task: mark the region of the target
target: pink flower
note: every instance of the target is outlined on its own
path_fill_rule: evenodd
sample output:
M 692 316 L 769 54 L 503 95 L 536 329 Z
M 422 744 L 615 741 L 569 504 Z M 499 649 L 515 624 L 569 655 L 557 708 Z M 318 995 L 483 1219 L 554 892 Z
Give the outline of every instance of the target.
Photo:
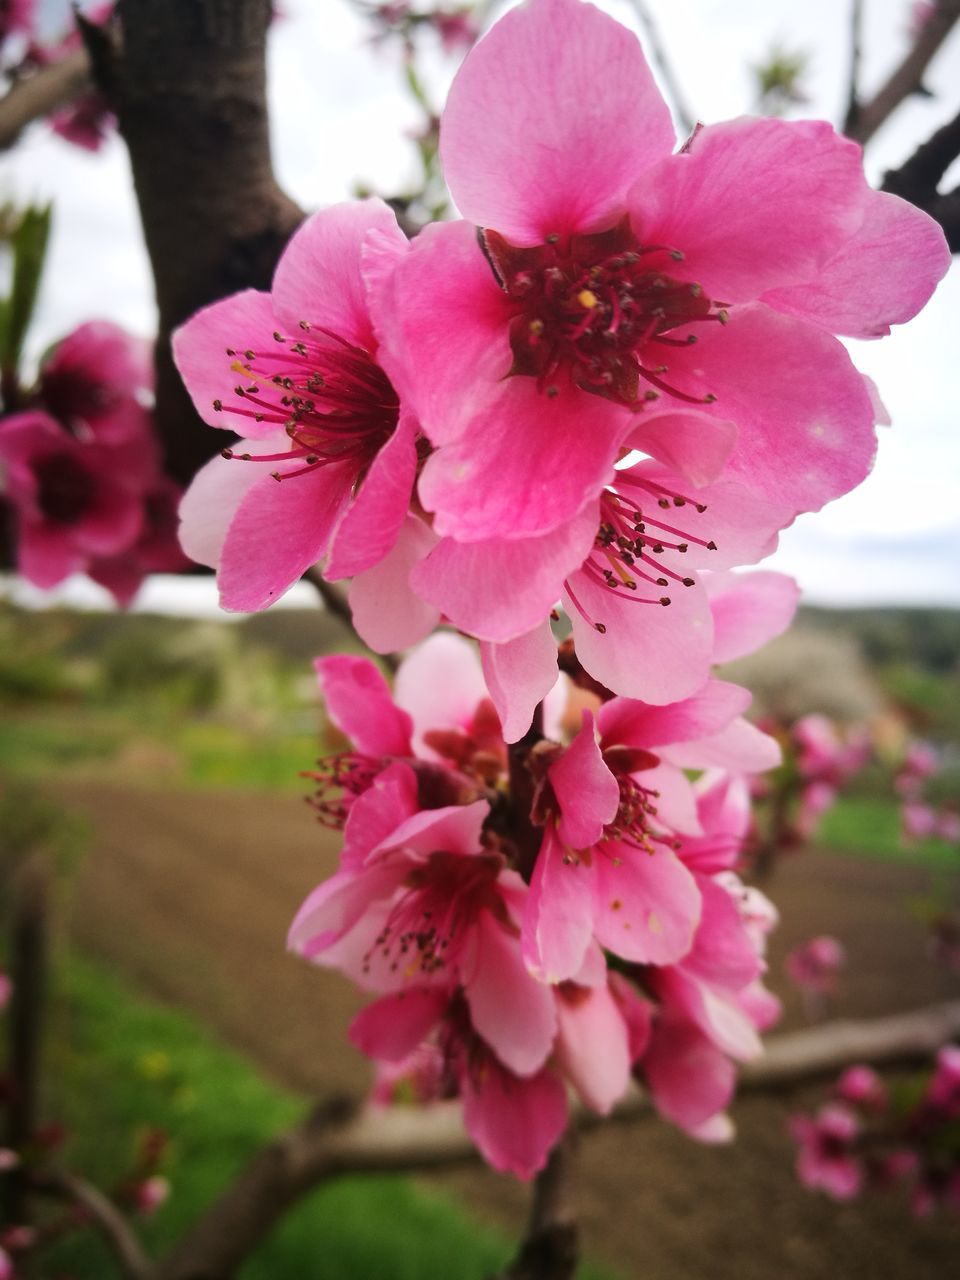
M 450 191 L 467 222 L 428 226 L 384 286 L 384 341 L 400 364 L 397 383 L 436 449 L 423 470 L 418 491 L 439 535 L 461 541 L 546 534 L 570 521 L 602 489 L 625 441 L 672 467 L 671 436 L 702 437 L 707 453 L 718 429 L 732 435 L 724 476 L 793 512 L 817 508 L 862 481 L 872 461 L 874 410 L 868 389 L 831 333 L 877 336 L 920 309 L 950 261 L 940 227 L 907 203 L 872 191 L 863 178 L 859 149 L 822 123 L 743 119 L 700 129 L 676 155 L 670 117 L 634 36 L 589 5 L 572 0 L 530 0 L 501 19 L 468 55 L 453 84 L 441 125 L 441 154 Z M 648 408 L 659 401 L 669 407 L 676 426 L 663 433 Z
M 810 1189 L 821 1189 L 833 1198 L 842 1201 L 853 1199 L 861 1192 L 863 1183 L 863 1169 L 857 1153 L 857 1143 L 860 1133 L 858 1121 L 850 1110 L 839 1104 L 828 1104 L 820 1109 L 816 1117 L 800 1115 L 791 1117 L 790 1132 L 799 1145 L 796 1168 L 801 1182 Z
M 855 1065 L 850 1067 L 841 1075 L 834 1088 L 838 1100 L 874 1111 L 883 1111 L 887 1104 L 887 1090 L 883 1081 L 871 1067 L 864 1065 Z
M 819 995 L 833 995 L 836 990 L 838 974 L 846 962 L 846 953 L 841 943 L 831 936 L 818 936 L 808 940 L 790 952 L 785 961 L 785 971 L 790 980 L 803 990 Z
M 121 607 L 126 607 L 132 602 L 144 579 L 151 573 L 178 573 L 190 567 L 190 561 L 182 550 L 178 538 L 178 506 L 181 496 L 180 486 L 160 475 L 141 496 L 143 523 L 140 534 L 133 544 L 112 557 L 93 558 L 87 567 L 87 575 L 110 591 Z
M 41 367 L 39 395 L 45 409 L 79 439 L 109 444 L 120 444 L 132 441 L 145 444 L 151 440 L 152 430 L 147 404 L 152 396 L 154 382 L 151 343 L 130 334 L 112 322 L 97 320 L 83 324 L 58 343 Z
M 960 1117 L 960 1045 L 946 1045 L 938 1052 L 934 1073 L 927 1087 L 926 1103 L 944 1113 L 951 1119 Z
M 924 781 L 936 775 L 941 766 L 939 753 L 933 745 L 920 739 L 909 744 L 902 764 L 894 780 L 895 789 L 901 794 L 910 797 L 918 795 Z
M 14 1280 L 15 1274 L 13 1262 L 6 1250 L 0 1247 L 0 1280 Z
M 0 1012 L 6 1009 L 13 991 L 13 983 L 8 974 L 0 970 Z
M 192 559 L 217 566 L 222 606 L 235 610 L 259 610 L 274 602 L 312 565 L 323 560 L 328 579 L 350 576 L 381 562 L 394 545 L 408 509 L 416 465 L 416 424 L 402 406 L 378 355 L 378 340 L 366 295 L 370 280 L 389 270 L 407 246 L 390 209 L 377 199 L 329 207 L 307 220 L 293 237 L 278 265 L 271 294 L 248 290 L 203 309 L 173 335 L 174 358 L 200 415 L 209 424 L 240 433 L 245 438 L 199 471 L 181 506 L 183 546 Z
M 151 1176 L 136 1184 L 132 1191 L 132 1197 L 135 1209 L 142 1216 L 152 1216 L 166 1201 L 169 1197 L 171 1189 L 169 1181 L 166 1177 L 157 1174 Z
M 901 822 L 903 837 L 908 841 L 915 841 L 927 839 L 936 834 L 938 822 L 938 815 L 934 809 L 918 800 L 912 800 L 903 804 L 901 811 Z
M 18 531 L 17 566 L 26 579 L 43 588 L 53 587 L 74 572 L 84 570 L 91 559 L 110 557 L 123 551 L 137 539 L 144 523 L 138 478 L 118 463 L 118 452 L 102 445 L 81 443 L 64 432 L 52 418 L 39 411 L 28 411 L 0 421 L 0 464 L 4 495 L 16 511 Z

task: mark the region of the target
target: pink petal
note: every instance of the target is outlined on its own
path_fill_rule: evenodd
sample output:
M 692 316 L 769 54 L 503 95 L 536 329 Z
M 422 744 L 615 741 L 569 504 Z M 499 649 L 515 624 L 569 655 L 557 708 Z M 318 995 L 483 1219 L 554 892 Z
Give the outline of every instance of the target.
M 722 729 L 750 706 L 751 696 L 746 689 L 731 683 L 711 678 L 698 692 L 683 700 L 666 705 L 656 706 L 625 698 L 616 698 L 602 705 L 598 712 L 598 722 L 604 748 L 618 744 L 654 749 L 658 746 L 704 737 Z
M 712 652 L 712 622 L 705 594 L 698 586 L 672 592 L 670 607 L 621 599 L 580 572 L 571 576 L 570 584 L 591 619 L 588 623 L 565 594 L 565 608 L 571 619 L 578 658 L 590 674 L 613 692 L 659 705 L 688 697 L 707 681 Z M 607 629 L 602 635 L 593 624 L 602 623 Z
M 504 740 L 509 743 L 518 741 L 529 729 L 536 706 L 544 700 L 557 683 L 557 648 L 549 622 L 546 620 L 526 634 L 502 644 L 482 643 L 480 647 L 483 673 L 490 696 L 500 718 Z
M 333 536 L 325 576 L 329 581 L 355 576 L 377 564 L 393 549 L 408 511 L 415 477 L 417 460 L 415 440 L 418 433 L 416 422 L 409 414 L 401 413 L 397 428 L 375 457 Z
M 669 763 L 662 763 L 655 768 L 643 771 L 636 775 L 641 784 L 657 793 L 653 801 L 658 829 L 662 829 L 685 836 L 701 834 L 702 829 L 697 810 L 696 797 L 693 786 L 683 771 Z
M 441 1018 L 449 1001 L 449 994 L 443 990 L 415 988 L 387 995 L 362 1009 L 352 1022 L 348 1032 L 349 1040 L 367 1056 L 380 1061 L 399 1062 L 415 1050 Z
M 556 1053 L 558 1066 L 588 1107 L 601 1114 L 608 1114 L 625 1093 L 630 1080 L 630 1044 L 627 1026 L 619 1006 L 605 984 L 593 989 L 578 987 L 560 989 L 557 996 L 558 1033 Z
M 699 129 L 689 146 L 642 176 L 629 193 L 631 220 L 642 242 L 668 245 L 686 256 L 679 272 L 699 282 L 710 296 L 732 303 L 753 300 L 769 288 L 810 279 L 841 247 L 859 224 L 864 183 L 860 148 L 822 121 L 790 121 L 744 117 Z
M 276 602 L 306 571 L 324 557 L 332 533 L 348 499 L 356 476 L 353 464 L 318 467 L 308 473 L 277 482 L 270 473 L 262 475 L 243 498 L 229 527 L 222 551 L 218 577 L 222 608 L 234 611 L 258 611 Z
M 208 424 L 255 440 L 277 433 L 277 422 L 257 424 L 234 393 L 235 385 L 249 385 L 251 379 L 230 366 L 243 360 L 243 351 L 250 349 L 270 351 L 276 346 L 273 334 L 278 326 L 270 293 L 249 289 L 221 300 L 200 310 L 174 332 L 172 342 L 174 360 L 201 419 Z M 222 402 L 222 410 L 214 409 L 214 401 Z M 227 356 L 228 349 L 235 353 Z
M 700 917 L 701 897 L 694 878 L 673 853 L 661 847 L 651 855 L 619 842 L 607 841 L 595 857 L 594 900 L 595 937 L 604 948 L 625 959 L 647 964 L 665 965 L 674 963 L 689 952 Z
M 571 859 L 552 826 L 547 826 L 536 862 L 522 924 L 522 951 L 527 967 L 541 981 L 553 983 L 572 978 L 582 966 L 592 935 L 592 898 L 593 866 Z
M 409 816 L 371 852 L 371 857 L 384 852 L 402 849 L 405 854 L 421 858 L 438 851 L 469 856 L 480 853 L 482 827 L 490 812 L 489 801 L 479 800 L 469 804 L 452 805 L 430 810 L 419 811 Z
M 480 1063 L 475 1071 L 467 1071 L 462 1084 L 464 1125 L 486 1161 L 495 1169 L 529 1180 L 543 1167 L 552 1148 L 563 1134 L 567 1118 L 566 1092 L 558 1077 L 546 1069 L 531 1078 L 522 1079 L 510 1074 L 491 1058 Z
M 430 730 L 443 729 L 464 730 L 472 726 L 478 706 L 487 696 L 475 646 L 460 636 L 444 631 L 435 633 L 414 649 L 400 665 L 395 681 L 395 697 L 397 704 L 410 714 L 414 728 L 414 744 L 418 753 L 434 758 L 433 753 L 423 745 L 423 735 Z
M 716 993 L 705 983 L 696 981 L 677 968 L 662 968 L 650 977 L 662 1002 L 675 1008 L 679 1015 L 692 1022 L 724 1053 L 739 1060 L 748 1060 L 761 1055 L 763 1047 L 752 1021 L 740 1007 L 736 999 L 725 993 Z
M 652 1032 L 654 1007 L 650 1000 L 640 995 L 634 986 L 625 977 L 615 972 L 609 975 L 609 986 L 617 1002 L 628 1029 L 630 1062 L 634 1064 L 645 1054 Z
M 797 583 L 791 577 L 772 571 L 758 571 L 746 574 L 707 574 L 702 580 L 708 596 L 714 621 L 714 662 L 725 663 L 754 652 L 776 636 L 785 631 L 793 620 L 800 593 Z
M 229 527 L 239 506 L 253 485 L 263 479 L 266 465 L 214 457 L 197 472 L 183 496 L 179 508 L 181 545 L 188 556 L 198 563 L 216 567 L 219 563 Z M 280 441 L 259 442 L 261 451 L 269 453 L 290 447 L 286 436 Z M 254 453 L 256 445 L 244 450 Z
M 627 447 L 649 454 L 670 469 L 677 472 L 696 488 L 718 481 L 738 434 L 735 424 L 697 410 L 672 408 L 643 415 L 634 431 L 625 442 Z
M 525 634 L 543 620 L 557 603 L 565 577 L 581 565 L 593 546 L 599 520 L 596 504 L 592 503 L 567 524 L 544 535 L 520 539 L 494 538 L 480 542 L 458 542 L 446 537 L 411 572 L 411 585 L 421 598 L 435 605 L 456 627 L 484 641 L 504 642 Z
M 374 756 L 411 756 L 412 720 L 406 712 L 395 706 L 387 683 L 379 669 L 368 659 L 343 655 L 316 658 L 314 667 L 329 716 L 336 726 L 350 738 L 360 752 Z
M 745 719 L 738 718 L 717 734 L 693 742 L 673 744 L 663 749 L 663 757 L 681 768 L 722 768 L 734 773 L 750 773 L 761 772 L 779 765 L 782 757 L 780 748 L 775 739 Z
M 312 215 L 297 230 L 280 259 L 273 281 L 274 306 L 282 328 L 295 332 L 301 320 L 327 330 L 370 353 L 377 348 L 360 269 L 362 247 L 369 232 L 376 232 L 396 243 L 398 253 L 406 250 L 406 240 L 399 228 L 393 211 L 381 200 L 373 198 L 332 205 Z
M 353 869 L 339 871 L 312 891 L 300 907 L 290 927 L 287 940 L 287 948 L 321 964 L 332 964 L 331 958 L 322 954 L 361 921 L 366 927 L 363 932 L 366 943 L 372 946 L 379 928 L 371 916 L 370 907 L 375 901 L 388 898 L 409 870 L 409 865 L 400 858 L 389 864 L 382 863 L 359 872 Z
M 658 91 L 635 36 L 593 7 L 567 0 L 534 0 L 504 16 L 467 57 L 451 88 L 441 125 L 441 155 L 448 184 L 461 213 L 475 223 L 495 228 L 520 245 L 542 243 L 548 234 L 599 228 L 615 220 L 628 185 L 641 170 L 671 151 L 674 140 L 669 112 Z
M 703 981 L 738 992 L 760 975 L 762 963 L 731 894 L 708 877 L 698 877 L 698 884 L 703 904 L 703 911 L 691 951 L 682 961 L 685 972 L 700 977 Z
M 409 584 L 410 570 L 437 542 L 436 536 L 426 524 L 414 516 L 408 515 L 392 550 L 377 565 L 354 578 L 349 590 L 349 599 L 355 629 L 367 645 L 376 652 L 387 653 L 408 647 L 423 639 L 440 620 L 439 610 L 416 597 Z
M 716 394 L 718 414 L 735 422 L 739 433 L 725 472 L 772 503 L 810 512 L 854 487 L 869 473 L 875 452 L 874 411 L 868 391 L 841 344 L 822 330 L 779 314 L 760 303 L 734 308 L 727 325 L 700 326 L 696 347 L 677 350 L 669 372 L 675 386 L 694 395 Z
M 597 740 L 592 712 L 584 708 L 582 715 L 582 727 L 569 746 L 549 768 L 548 776 L 561 810 L 558 832 L 560 839 L 571 849 L 585 849 L 601 840 L 605 826 L 616 816 L 620 800 L 619 784 L 603 760 Z
M 521 1076 L 529 1076 L 541 1068 L 549 1055 L 557 1029 L 557 1016 L 553 994 L 550 988 L 532 978 L 523 964 L 518 941 L 486 910 L 480 915 L 473 932 L 472 954 L 464 958 L 461 976 L 474 1027 L 496 1053 L 499 1060 L 511 1071 Z
M 440 448 L 427 461 L 419 481 L 419 494 L 425 508 L 436 513 L 435 532 L 466 542 L 493 538 L 518 539 L 555 530 L 574 519 L 609 480 L 629 421 L 621 408 L 597 396 L 587 395 L 573 386 L 566 374 L 558 374 L 556 397 L 539 391 L 534 377 L 514 376 L 498 381 L 478 403 L 467 431 L 457 440 Z M 473 404 L 460 387 L 460 399 Z
M 491 397 L 497 397 L 500 382 L 513 363 L 508 331 L 511 312 L 506 299 L 477 243 L 475 227 L 465 222 L 431 223 L 419 234 L 393 271 L 377 279 L 370 289 L 382 344 L 378 355 L 403 400 L 415 415 L 432 442 L 441 446 L 462 436 Z
M 19 527 L 17 543 L 17 569 L 21 575 L 40 589 L 48 589 L 57 585 L 72 573 L 82 570 L 85 565 L 85 559 L 69 538 L 60 529 L 25 521 Z
M 809 282 L 773 288 L 762 300 L 778 310 L 834 332 L 860 338 L 871 338 L 890 333 L 890 325 L 907 322 L 925 305 L 952 258 L 940 225 L 907 201 L 891 194 L 869 191 L 864 193 L 864 217 L 858 230 Z
M 417 781 L 412 769 L 398 760 L 379 773 L 370 788 L 358 796 L 351 804 L 344 829 L 341 865 L 345 868 L 363 866 L 373 849 L 380 847 L 403 822 L 417 810 Z
M 643 1060 L 643 1069 L 658 1111 L 674 1123 L 687 1130 L 700 1126 L 729 1104 L 735 1088 L 735 1069 L 731 1061 L 695 1027 L 684 1021 L 661 1017 L 655 1024 L 651 1045 Z

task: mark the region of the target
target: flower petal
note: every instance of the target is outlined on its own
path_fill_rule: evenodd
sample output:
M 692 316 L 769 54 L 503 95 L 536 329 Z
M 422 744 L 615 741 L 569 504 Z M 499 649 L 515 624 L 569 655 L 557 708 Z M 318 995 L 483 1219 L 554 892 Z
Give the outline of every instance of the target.
M 368 659 L 338 654 L 315 659 L 314 667 L 329 716 L 340 730 L 346 734 L 360 751 L 375 756 L 412 756 L 411 736 L 413 728 L 411 717 L 394 704 L 389 687 L 379 669 Z
M 545 699 L 558 682 L 557 648 L 548 619 L 525 634 L 502 644 L 481 643 L 480 649 L 483 673 L 490 696 L 500 718 L 504 740 L 509 743 L 518 741 L 529 728 L 537 705 Z
M 492 1056 L 478 1065 L 478 1070 L 465 1072 L 462 1084 L 464 1125 L 486 1161 L 495 1169 L 528 1181 L 545 1165 L 549 1152 L 563 1134 L 567 1118 L 566 1092 L 559 1078 L 550 1070 L 543 1070 L 531 1078 L 518 1078 L 501 1067 Z
M 355 630 L 374 652 L 389 653 L 415 644 L 426 636 L 440 620 L 439 610 L 416 597 L 409 583 L 410 570 L 437 542 L 436 536 L 423 521 L 412 515 L 408 515 L 399 533 L 394 547 L 380 562 L 353 579 L 348 593 Z
M 573 978 L 582 966 L 592 935 L 592 884 L 595 870 L 586 863 L 571 859 L 552 826 L 547 826 L 537 859 L 524 912 L 521 937 L 523 957 L 530 972 L 543 982 L 554 983 Z
M 414 988 L 387 995 L 362 1009 L 350 1025 L 348 1036 L 351 1042 L 367 1056 L 379 1061 L 400 1062 L 416 1049 L 440 1019 L 449 1001 L 449 994 L 443 990 Z
M 595 858 L 594 900 L 595 936 L 604 948 L 628 960 L 657 965 L 673 964 L 690 951 L 701 910 L 701 897 L 694 878 L 673 853 L 661 846 L 651 855 L 619 842 L 606 842 L 601 854 Z
M 597 740 L 592 712 L 584 708 L 582 715 L 582 727 L 570 744 L 548 769 L 548 776 L 561 810 L 558 831 L 560 839 L 571 849 L 585 849 L 601 840 L 605 826 L 616 816 L 620 800 L 619 784 L 604 761 Z
M 522 246 L 543 242 L 548 234 L 601 228 L 617 218 L 628 184 L 643 168 L 671 152 L 674 140 L 670 116 L 634 35 L 592 6 L 570 0 L 532 0 L 503 17 L 466 58 L 451 88 L 441 124 L 441 156 L 448 185 L 462 214 L 478 225 L 492 227 Z
M 704 575 L 702 580 L 708 596 L 714 621 L 714 662 L 725 663 L 754 652 L 788 628 L 796 611 L 800 590 L 795 580 L 786 575 L 772 571 L 757 571 L 746 574 L 721 573 Z

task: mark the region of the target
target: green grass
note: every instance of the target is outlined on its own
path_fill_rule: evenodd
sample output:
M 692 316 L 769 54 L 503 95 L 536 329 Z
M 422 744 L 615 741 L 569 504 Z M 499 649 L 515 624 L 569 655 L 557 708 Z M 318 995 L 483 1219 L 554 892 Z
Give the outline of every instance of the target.
M 174 1193 L 153 1219 L 143 1223 L 142 1234 L 151 1252 L 168 1247 L 262 1141 L 297 1119 L 303 1102 L 265 1081 L 245 1060 L 220 1046 L 189 1017 L 138 998 L 98 966 L 74 957 L 58 966 L 58 994 L 48 1035 L 48 1114 L 64 1122 L 72 1133 L 65 1154 L 70 1166 L 106 1188 L 130 1166 L 138 1132 L 155 1125 L 173 1136 L 165 1169 Z M 342 1178 L 305 1198 L 239 1273 L 242 1280 L 429 1280 L 443 1275 L 472 1280 L 491 1275 L 511 1255 L 510 1243 L 475 1223 L 450 1199 L 397 1176 Z M 63 1242 L 50 1257 L 44 1274 L 65 1270 L 78 1280 L 106 1280 L 114 1274 L 99 1241 L 86 1233 Z M 601 1272 L 585 1267 L 582 1280 L 601 1280 Z
M 829 849 L 864 856 L 960 869 L 960 853 L 955 846 L 939 840 L 928 840 L 909 846 L 901 843 L 899 807 L 887 797 L 843 796 L 825 816 L 815 843 Z

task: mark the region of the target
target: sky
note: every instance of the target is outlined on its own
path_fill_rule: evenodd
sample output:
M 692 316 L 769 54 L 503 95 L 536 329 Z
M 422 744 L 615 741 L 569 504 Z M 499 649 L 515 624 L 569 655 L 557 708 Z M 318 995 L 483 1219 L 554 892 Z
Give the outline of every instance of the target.
M 939 604 L 960 607 L 960 417 L 956 371 L 960 307 L 960 268 L 956 263 L 925 312 L 881 343 L 849 343 L 855 363 L 877 381 L 895 426 L 882 429 L 875 472 L 857 490 L 786 530 L 768 566 L 796 575 L 809 602 L 823 604 Z M 369 43 L 368 29 L 345 0 L 283 0 L 284 17 L 271 32 L 268 70 L 274 162 L 280 183 L 307 210 L 351 196 L 358 181 L 386 195 L 400 191 L 416 173 L 415 152 L 407 136 L 419 118 L 405 91 L 399 56 Z M 38 123 L 2 162 L 0 199 L 55 199 L 53 242 L 29 346 L 35 357 L 52 341 L 93 316 L 108 317 L 146 335 L 155 325 L 152 289 L 123 142 L 115 138 L 95 156 L 65 144 Z M 849 5 L 838 0 L 648 0 L 689 107 L 705 123 L 743 114 L 752 108 L 750 65 L 763 59 L 773 44 L 809 52 L 808 101 L 793 114 L 839 120 L 846 92 Z M 872 181 L 900 162 L 960 105 L 960 29 L 945 43 L 924 80 L 933 96 L 908 100 L 870 143 L 864 159 Z M 907 48 L 911 0 L 866 0 L 862 85 L 868 96 Z M 142 591 L 137 607 L 205 613 L 216 610 L 213 582 L 158 579 Z M 57 597 L 96 607 L 109 601 L 95 585 L 73 579 Z M 439 102 L 454 67 L 438 53 L 429 68 Z M 601 7 L 636 29 L 631 0 L 603 0 Z M 289 604 L 313 603 L 313 591 L 300 586 L 286 599 Z M 66 0 L 45 0 L 47 15 L 54 21 Z M 18 598 L 40 602 L 39 592 L 18 588 Z

